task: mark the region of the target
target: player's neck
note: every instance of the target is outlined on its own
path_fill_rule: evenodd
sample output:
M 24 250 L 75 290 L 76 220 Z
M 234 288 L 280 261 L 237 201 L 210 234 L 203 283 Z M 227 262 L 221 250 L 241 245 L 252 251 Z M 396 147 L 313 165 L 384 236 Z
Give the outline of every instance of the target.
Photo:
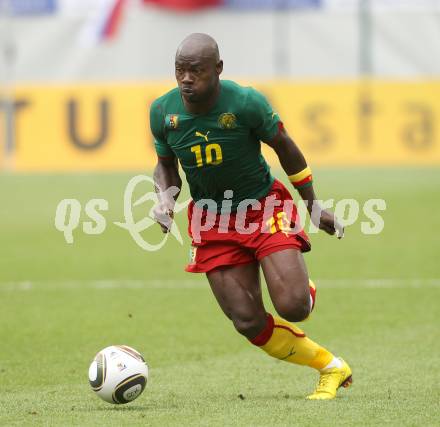
M 182 96 L 183 105 L 184 103 L 185 108 L 189 113 L 199 115 L 207 114 L 215 105 L 218 99 L 221 90 L 220 81 L 219 81 L 213 93 L 206 101 L 194 103 L 190 103 L 186 102 Z

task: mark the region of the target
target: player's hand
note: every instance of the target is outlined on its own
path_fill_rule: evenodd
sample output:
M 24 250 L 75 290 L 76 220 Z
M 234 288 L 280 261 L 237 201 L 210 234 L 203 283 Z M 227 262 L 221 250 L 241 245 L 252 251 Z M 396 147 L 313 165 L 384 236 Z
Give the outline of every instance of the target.
M 160 203 L 153 208 L 153 215 L 154 219 L 160 226 L 163 233 L 169 233 L 173 222 L 174 214 L 173 210 L 164 205 Z
M 316 221 L 317 218 L 314 218 L 315 215 L 312 215 L 312 222 L 322 230 L 326 232 L 327 234 L 332 235 L 336 235 L 338 239 L 344 238 L 344 228 L 334 214 L 330 211 L 324 209 L 320 211 L 320 218 Z M 315 223 L 318 222 L 319 220 L 319 224 Z
M 319 228 L 326 232 L 327 234 L 334 235 L 336 234 L 337 238 L 340 239 L 344 236 L 344 228 L 332 211 L 322 210 L 321 213 L 321 217 L 320 221 Z

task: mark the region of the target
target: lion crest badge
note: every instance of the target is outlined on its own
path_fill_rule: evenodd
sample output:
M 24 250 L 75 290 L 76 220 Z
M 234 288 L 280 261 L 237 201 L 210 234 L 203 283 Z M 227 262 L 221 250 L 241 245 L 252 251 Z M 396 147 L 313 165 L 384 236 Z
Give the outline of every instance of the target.
M 221 129 L 235 129 L 237 126 L 237 121 L 236 116 L 232 113 L 227 112 L 229 113 L 224 113 L 219 116 L 218 120 L 218 124 Z

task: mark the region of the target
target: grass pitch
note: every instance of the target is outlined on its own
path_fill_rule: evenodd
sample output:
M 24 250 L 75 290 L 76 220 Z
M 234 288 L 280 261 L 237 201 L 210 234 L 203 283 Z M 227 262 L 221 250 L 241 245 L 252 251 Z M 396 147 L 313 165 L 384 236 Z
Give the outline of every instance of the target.
M 440 425 L 438 359 L 440 350 L 438 326 L 440 291 L 439 247 L 440 169 L 379 169 L 371 170 L 319 170 L 315 175 L 320 198 L 355 198 L 362 203 L 369 198 L 386 199 L 385 230 L 377 236 L 362 236 L 359 223 L 349 228 L 342 242 L 323 234 L 312 235 L 313 250 L 305 259 L 318 287 L 317 305 L 313 317 L 302 326 L 310 337 L 347 359 L 354 371 L 354 385 L 340 392 L 336 400 L 329 402 L 308 402 L 303 399 L 313 388 L 318 376 L 311 370 L 271 359 L 237 334 L 217 306 L 203 275 L 184 274 L 183 267 L 188 259 L 188 238 L 181 247 L 172 237 L 158 253 L 143 252 L 126 231 L 112 224 L 123 219 L 123 192 L 131 174 L 50 176 L 0 175 L 0 241 L 0 425 L 41 425 L 274 426 L 387 425 L 428 426 Z M 110 344 L 128 344 L 143 353 L 150 367 L 150 379 L 144 394 L 132 404 L 121 406 L 108 405 L 93 394 L 87 380 L 87 367 L 97 351 Z M 84 205 L 91 197 L 108 199 L 107 228 L 102 235 L 85 235 L 80 228 L 74 231 L 74 243 L 69 246 L 54 225 L 55 207 L 63 198 L 77 198 Z M 144 232 L 144 237 L 154 244 L 162 238 L 157 226 Z M 182 234 L 186 234 L 184 213 L 177 216 Z M 145 215 L 146 205 L 134 214 L 140 218 Z

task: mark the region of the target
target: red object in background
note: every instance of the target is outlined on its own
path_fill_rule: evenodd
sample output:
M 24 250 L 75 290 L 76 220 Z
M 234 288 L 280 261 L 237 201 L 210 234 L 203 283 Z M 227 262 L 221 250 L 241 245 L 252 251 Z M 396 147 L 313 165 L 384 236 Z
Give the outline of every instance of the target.
M 104 26 L 102 33 L 103 38 L 108 40 L 112 38 L 116 35 L 122 20 L 122 15 L 126 0 L 116 0 L 116 1 L 110 13 L 109 17 Z
M 154 4 L 161 7 L 178 10 L 184 11 L 200 9 L 210 7 L 223 5 L 224 1 L 222 0 L 144 0 L 144 3 L 149 4 Z

